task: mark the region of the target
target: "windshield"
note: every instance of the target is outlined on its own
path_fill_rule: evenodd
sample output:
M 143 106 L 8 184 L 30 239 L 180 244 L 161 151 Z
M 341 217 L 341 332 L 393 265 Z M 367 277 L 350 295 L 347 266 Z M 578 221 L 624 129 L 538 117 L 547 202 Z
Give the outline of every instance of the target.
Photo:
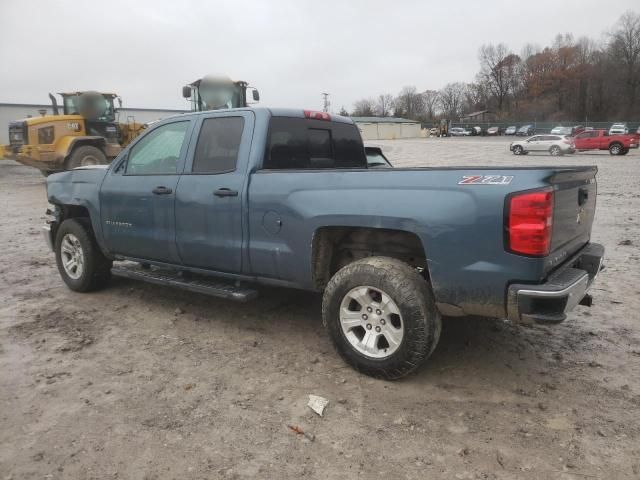
M 238 108 L 243 107 L 243 86 L 232 83 L 206 83 L 203 81 L 198 90 L 199 95 L 198 102 L 198 111 L 223 109 L 232 108 Z
M 110 122 L 115 121 L 115 113 L 113 101 L 113 97 L 109 95 L 104 95 L 94 92 L 87 92 L 77 95 L 63 95 L 64 105 L 64 114 L 81 115 L 87 119 Z

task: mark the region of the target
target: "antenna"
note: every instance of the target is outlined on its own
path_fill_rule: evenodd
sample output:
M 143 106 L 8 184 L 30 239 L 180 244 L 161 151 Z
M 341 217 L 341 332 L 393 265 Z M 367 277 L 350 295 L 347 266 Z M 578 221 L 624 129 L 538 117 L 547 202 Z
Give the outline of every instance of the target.
M 323 101 L 323 112 L 329 112 L 330 103 L 329 98 L 328 98 L 330 94 L 328 93 L 322 93 Z

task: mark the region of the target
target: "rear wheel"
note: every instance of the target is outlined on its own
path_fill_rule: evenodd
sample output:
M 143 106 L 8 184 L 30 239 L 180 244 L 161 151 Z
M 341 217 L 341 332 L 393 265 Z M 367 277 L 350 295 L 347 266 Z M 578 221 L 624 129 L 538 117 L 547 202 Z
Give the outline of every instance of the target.
M 85 218 L 67 219 L 59 227 L 56 235 L 55 248 L 56 262 L 61 277 L 70 289 L 79 292 L 86 292 L 98 289 L 105 285 L 109 279 L 112 262 L 102 254 L 95 240 L 89 219 Z
M 629 149 L 627 148 L 626 148 L 622 150 L 620 154 L 621 155 L 625 155 L 629 153 Z
M 519 145 L 517 145 L 513 147 L 513 154 L 516 155 L 522 155 L 524 151 L 523 147 Z
M 65 169 L 69 170 L 80 167 L 103 164 L 107 164 L 108 162 L 106 156 L 99 148 L 89 145 L 75 147 L 70 156 L 65 162 Z
M 323 298 L 323 321 L 336 349 L 343 359 L 358 371 L 377 378 L 396 379 L 401 378 L 417 368 L 431 355 L 437 344 L 440 335 L 442 323 L 440 315 L 436 308 L 430 286 L 415 269 L 400 260 L 384 257 L 370 257 L 349 264 L 336 273 L 327 286 Z
M 557 156 L 562 155 L 562 153 L 561 148 L 556 145 L 554 145 L 550 148 L 549 153 L 553 156 Z
M 622 145 L 618 143 L 613 143 L 615 144 L 610 145 L 609 150 L 610 154 L 613 155 L 620 155 L 623 150 Z

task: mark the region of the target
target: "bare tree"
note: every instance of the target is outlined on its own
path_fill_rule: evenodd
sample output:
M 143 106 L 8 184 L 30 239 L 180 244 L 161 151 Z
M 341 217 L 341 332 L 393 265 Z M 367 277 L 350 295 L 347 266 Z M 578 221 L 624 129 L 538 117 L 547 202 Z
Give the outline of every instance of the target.
M 434 119 L 436 115 L 437 110 L 440 100 L 439 96 L 439 92 L 434 90 L 427 90 L 421 95 L 423 96 L 424 108 L 425 116 L 430 120 Z
M 400 114 L 402 116 L 412 119 L 416 119 L 424 113 L 424 100 L 422 95 L 418 93 L 415 86 L 405 86 L 395 100 L 394 106 L 396 115 Z
M 628 114 L 632 114 L 635 110 L 638 86 L 640 83 L 640 14 L 628 10 L 619 20 L 612 34 L 609 49 L 610 54 L 615 64 L 622 68 L 623 72 L 623 80 L 625 85 Z
M 349 116 L 349 112 L 346 110 L 344 106 L 342 106 L 339 112 L 339 115 L 344 116 Z
M 361 116 L 359 117 L 374 116 L 375 114 L 375 100 L 370 98 L 366 98 L 356 101 L 354 104 L 353 116 Z
M 440 103 L 444 114 L 450 119 L 456 118 L 461 115 L 464 102 L 466 87 L 464 83 L 458 82 L 446 84 L 439 93 Z
M 481 47 L 479 51 L 480 69 L 480 77 L 487 87 L 492 93 L 496 100 L 498 110 L 502 110 L 506 99 L 511 89 L 514 77 L 518 75 L 518 66 L 520 61 L 520 57 L 510 52 L 508 48 L 505 44 L 501 43 L 497 45 L 488 44 Z
M 380 94 L 377 99 L 376 106 L 376 111 L 377 115 L 381 117 L 385 117 L 390 116 L 392 111 L 393 105 L 393 96 L 390 94 Z

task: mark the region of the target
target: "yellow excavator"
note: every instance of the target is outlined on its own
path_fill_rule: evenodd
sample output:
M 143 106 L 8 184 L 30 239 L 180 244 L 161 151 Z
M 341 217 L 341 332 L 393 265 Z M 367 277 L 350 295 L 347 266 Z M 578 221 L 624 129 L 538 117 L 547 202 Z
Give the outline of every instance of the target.
M 39 169 L 46 175 L 57 171 L 68 170 L 76 167 L 108 163 L 115 158 L 122 149 L 142 131 L 144 125 L 136 123 L 132 120 L 125 123 L 118 123 L 116 119 L 116 108 L 113 103 L 117 99 L 121 108 L 121 98 L 113 93 L 103 93 L 92 91 L 59 93 L 62 100 L 62 113 L 54 96 L 49 94 L 52 104 L 53 115 L 48 115 L 43 111 L 41 117 L 32 117 L 11 122 L 9 126 L 9 144 L 0 146 L 0 155 Z
M 208 75 L 183 87 L 183 97 L 190 100 L 191 106 L 191 110 L 197 112 L 202 111 L 246 107 L 251 104 L 258 102 L 260 98 L 258 90 L 244 81 L 233 81 L 229 77 L 221 75 Z M 250 91 L 253 102 L 248 102 L 247 98 Z

